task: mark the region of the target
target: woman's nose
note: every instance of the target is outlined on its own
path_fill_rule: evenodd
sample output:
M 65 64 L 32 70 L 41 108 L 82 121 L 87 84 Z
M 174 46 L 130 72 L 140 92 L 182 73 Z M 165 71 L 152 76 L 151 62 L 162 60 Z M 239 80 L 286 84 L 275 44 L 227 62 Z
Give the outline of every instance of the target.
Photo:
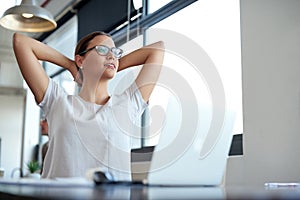
M 111 50 L 110 50 L 107 55 L 107 59 L 111 60 L 112 58 L 113 60 L 116 59 L 114 55 Z

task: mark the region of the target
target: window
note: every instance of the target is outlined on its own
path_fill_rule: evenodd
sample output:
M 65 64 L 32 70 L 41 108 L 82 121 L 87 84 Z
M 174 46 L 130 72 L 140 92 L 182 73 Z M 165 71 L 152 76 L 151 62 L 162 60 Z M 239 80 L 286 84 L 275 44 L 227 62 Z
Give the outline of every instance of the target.
M 233 134 L 239 134 L 243 132 L 242 115 L 241 59 L 239 0 L 226 1 L 220 0 L 204 0 L 202 1 L 197 1 L 150 27 L 145 34 L 127 42 L 120 47 L 128 52 L 141 46 L 145 43 L 148 44 L 158 40 L 164 40 L 167 50 L 164 64 L 166 69 L 176 73 L 187 85 L 195 97 L 202 122 L 209 124 L 212 118 L 212 109 L 213 105 L 210 92 L 210 86 L 207 82 L 206 78 L 206 74 L 200 71 L 209 63 L 221 78 L 229 109 L 235 112 L 235 123 Z M 163 82 L 166 80 L 160 79 L 156 87 L 150 100 L 149 109 L 145 115 L 154 117 L 144 118 L 143 122 L 147 128 L 142 130 L 142 137 L 146 137 L 145 140 L 138 137 L 134 139 L 134 143 L 137 148 L 142 144 L 142 146 L 153 146 L 157 144 L 162 129 L 167 127 L 169 132 L 177 132 L 182 120 L 180 117 L 182 113 L 182 103 L 176 91 L 177 85 L 169 87 Z M 77 40 L 77 20 L 74 16 L 73 19 L 64 25 L 47 39 L 46 43 L 63 53 L 73 58 L 73 53 Z M 134 75 L 130 70 L 126 70 L 116 76 L 114 81 L 110 83 L 109 90 L 113 91 L 121 85 L 125 87 L 128 83 L 134 79 L 133 76 L 127 77 L 128 73 Z M 75 89 L 75 84 L 70 74 L 66 71 L 55 77 L 69 93 L 74 93 Z M 143 1 L 148 3 L 148 10 L 149 16 L 156 11 L 170 3 L 176 2 L 169 0 L 161 1 Z M 60 68 L 46 62 L 45 67 L 49 75 L 59 73 Z M 191 56 L 203 56 L 201 63 L 195 64 L 191 58 Z M 149 27 L 142 18 L 136 26 Z M 122 33 L 121 29 L 112 31 L 112 35 Z M 134 3 L 139 9 L 138 0 L 134 0 Z M 125 40 L 120 39 L 118 44 L 122 44 Z M 169 122 L 173 126 L 166 126 Z M 55 39 L 60 37 L 60 41 Z M 127 84 L 119 84 L 125 82 Z
M 199 56 L 206 56 L 210 59 L 221 78 L 226 98 L 228 109 L 235 112 L 235 124 L 233 134 L 239 134 L 243 132 L 242 115 L 242 98 L 241 75 L 241 58 L 239 2 L 238 0 L 227 1 L 219 0 L 208 0 L 204 1 L 198 1 L 194 3 L 154 25 L 148 30 L 145 38 L 148 44 L 160 38 L 165 41 L 167 51 L 164 64 L 169 70 L 173 70 L 181 76 L 189 84 L 197 99 L 200 116 L 205 116 L 201 120 L 209 123 L 212 116 L 212 103 L 208 85 L 205 81 L 205 74 L 194 70 L 200 67 L 200 72 L 208 62 L 203 59 L 202 66 L 193 66 L 190 55 L 199 52 Z M 157 86 L 150 100 L 149 110 L 151 115 L 157 116 L 168 115 L 171 121 L 163 123 L 173 123 L 173 128 L 167 130 L 177 132 L 182 119 L 174 117 L 175 114 L 182 112 L 181 107 L 181 103 L 173 89 L 162 84 Z M 152 146 L 158 143 L 160 128 L 150 126 L 150 131 L 145 143 L 146 146 Z M 178 54 L 182 50 L 176 50 L 177 47 L 186 48 L 184 53 Z M 153 123 L 154 118 L 149 120 L 149 124 Z M 190 46 L 186 46 L 185 42 L 190 42 Z M 150 5 L 156 2 L 150 0 Z
M 167 4 L 173 0 L 161 0 L 159 1 L 147 1 L 149 2 L 148 5 L 149 8 L 148 9 L 149 14 L 150 14 L 156 11 Z
M 75 47 L 77 43 L 77 17 L 75 16 L 56 31 L 44 41 L 45 43 L 53 48 L 72 59 L 74 59 L 74 53 Z M 50 77 L 53 77 L 53 81 L 54 80 L 62 86 L 68 94 L 74 94 L 76 91 L 76 84 L 73 80 L 72 76 L 68 71 L 64 71 L 61 67 L 48 62 L 44 62 L 44 66 L 47 73 Z

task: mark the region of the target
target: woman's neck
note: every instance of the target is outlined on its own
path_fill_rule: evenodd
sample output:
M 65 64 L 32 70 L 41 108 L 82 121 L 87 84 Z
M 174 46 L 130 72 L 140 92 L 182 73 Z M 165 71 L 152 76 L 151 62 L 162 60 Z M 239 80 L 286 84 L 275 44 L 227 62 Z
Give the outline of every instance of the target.
M 106 82 L 98 82 L 98 84 L 84 83 L 82 87 L 80 93 L 79 91 L 79 96 L 86 101 L 97 104 L 102 105 L 106 104 L 110 97 L 108 93 L 108 81 L 104 81 Z

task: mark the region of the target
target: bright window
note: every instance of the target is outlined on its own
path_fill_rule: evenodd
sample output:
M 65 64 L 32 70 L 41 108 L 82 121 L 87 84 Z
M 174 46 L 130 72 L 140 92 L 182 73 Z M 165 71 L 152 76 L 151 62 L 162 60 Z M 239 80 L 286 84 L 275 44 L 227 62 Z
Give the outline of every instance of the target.
M 150 28 L 146 36 L 147 43 L 152 43 L 158 39 L 165 40 L 166 52 L 164 66 L 175 71 L 188 83 L 195 95 L 200 106 L 200 110 L 201 114 L 206 113 L 206 118 L 202 118 L 209 123 L 211 116 L 211 103 L 209 91 L 209 85 L 206 84 L 205 77 L 194 68 L 200 67 L 200 71 L 207 64 L 204 58 L 200 66 L 191 66 L 190 55 L 199 53 L 199 56 L 207 54 L 221 78 L 223 85 L 226 98 L 226 104 L 229 109 L 235 113 L 235 124 L 233 134 L 239 134 L 243 132 L 242 113 L 241 61 L 240 26 L 240 17 L 239 0 L 233 0 L 227 1 L 221 0 L 203 0 L 194 3 L 167 18 Z M 180 113 L 180 101 L 172 89 L 162 85 L 157 86 L 150 100 L 150 113 L 154 113 L 155 116 L 160 116 L 164 113 L 171 117 Z M 149 127 L 151 129 L 146 141 L 146 146 L 151 146 L 157 144 L 159 136 L 159 127 Z M 173 117 L 172 122 L 175 125 L 168 131 L 176 131 L 180 119 Z M 186 48 L 182 55 L 172 49 L 177 48 Z M 191 43 L 190 47 L 186 45 L 186 41 Z M 150 1 L 150 5 L 155 3 L 157 1 Z M 155 112 L 160 112 L 161 114 L 155 115 Z
M 171 2 L 173 0 L 164 0 L 154 1 L 148 0 L 149 2 L 149 6 L 148 10 L 149 14 L 150 14 L 156 11 L 167 4 Z
M 77 41 L 77 17 L 75 16 L 65 24 L 61 27 L 57 31 L 47 38 L 44 42 L 48 45 L 57 50 L 68 57 L 72 59 L 74 59 L 74 52 Z M 73 78 L 69 71 L 65 71 L 61 73 L 59 73 L 62 69 L 61 67 L 48 62 L 44 62 L 44 66 L 47 73 L 50 76 L 57 74 L 53 79 L 54 80 L 62 86 L 68 94 L 74 94 L 76 91 L 76 84 L 73 80 Z

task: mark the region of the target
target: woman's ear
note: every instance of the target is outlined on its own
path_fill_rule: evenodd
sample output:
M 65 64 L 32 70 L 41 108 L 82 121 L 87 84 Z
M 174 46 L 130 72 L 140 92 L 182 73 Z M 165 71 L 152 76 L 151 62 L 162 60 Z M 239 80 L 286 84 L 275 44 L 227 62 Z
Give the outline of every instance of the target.
M 82 66 L 83 61 L 83 57 L 79 55 L 75 55 L 75 61 L 76 65 L 80 67 L 81 66 Z

